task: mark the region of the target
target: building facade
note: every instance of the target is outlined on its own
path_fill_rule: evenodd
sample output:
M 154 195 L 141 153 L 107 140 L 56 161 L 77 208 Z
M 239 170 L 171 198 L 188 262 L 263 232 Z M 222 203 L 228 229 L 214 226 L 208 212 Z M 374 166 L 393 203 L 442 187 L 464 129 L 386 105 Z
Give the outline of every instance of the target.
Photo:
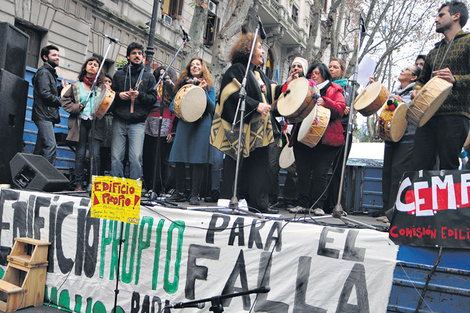
M 35 69 L 42 65 L 39 55 L 41 47 L 51 43 L 59 47 L 61 58 L 58 74 L 66 79 L 75 80 L 83 62 L 92 55 L 103 57 L 109 48 L 104 70 L 112 74 L 118 65 L 125 62 L 126 47 L 131 42 L 136 41 L 147 47 L 149 36 L 149 28 L 152 16 L 154 0 L 0 0 L 0 20 L 11 23 L 27 33 L 30 37 L 27 65 Z M 314 0 L 253 0 L 253 4 L 246 19 L 255 19 L 258 14 L 264 24 L 267 35 L 264 45 L 266 52 L 266 71 L 269 77 L 280 82 L 287 77 L 290 64 L 295 56 L 303 55 L 308 48 L 307 44 L 311 25 L 310 13 Z M 203 49 L 198 53 L 210 65 L 212 57 L 212 46 L 220 28 L 232 13 L 236 1 L 206 0 L 202 1 L 186 0 L 159 0 L 158 7 L 154 46 L 155 52 L 152 62 L 153 67 L 168 64 L 182 41 L 180 28 L 189 30 L 195 11 L 196 1 L 207 7 L 207 18 L 202 33 Z M 183 53 L 176 58 L 173 66 L 178 72 L 183 66 L 182 55 L 192 52 L 183 49 Z M 119 39 L 118 43 L 111 45 L 105 35 Z

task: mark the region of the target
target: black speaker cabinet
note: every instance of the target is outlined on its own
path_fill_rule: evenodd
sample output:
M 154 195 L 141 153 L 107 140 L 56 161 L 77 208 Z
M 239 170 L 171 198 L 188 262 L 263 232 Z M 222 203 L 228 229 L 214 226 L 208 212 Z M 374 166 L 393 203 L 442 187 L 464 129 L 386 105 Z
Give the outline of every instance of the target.
M 23 147 L 23 135 L 29 83 L 21 78 L 3 69 L 0 69 L 0 158 L 0 183 L 11 183 L 11 175 L 9 167 L 9 163 L 16 153 L 22 151 Z
M 29 42 L 29 36 L 18 28 L 6 22 L 0 22 L 0 67 L 19 77 L 24 78 L 25 74 L 27 53 Z
M 63 175 L 50 163 L 43 157 L 39 155 L 17 153 L 13 158 L 10 163 L 13 183 L 20 189 L 24 189 L 40 191 L 47 191 L 47 192 L 64 190 L 69 185 L 69 180 Z

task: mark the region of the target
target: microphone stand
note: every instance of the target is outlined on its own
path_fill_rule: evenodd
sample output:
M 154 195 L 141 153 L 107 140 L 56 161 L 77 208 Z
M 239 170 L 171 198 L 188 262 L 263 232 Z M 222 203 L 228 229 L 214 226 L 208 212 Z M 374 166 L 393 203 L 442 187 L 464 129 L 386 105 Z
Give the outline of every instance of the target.
M 232 215 L 237 210 L 244 213 L 261 218 L 265 218 L 261 214 L 253 213 L 248 210 L 240 209 L 238 206 L 238 199 L 237 195 L 239 172 L 241 160 L 241 155 L 242 135 L 243 131 L 244 121 L 246 106 L 246 85 L 247 77 L 249 72 L 254 50 L 257 40 L 260 24 L 258 22 L 253 39 L 253 40 L 244 77 L 242 81 L 239 93 L 239 98 L 235 115 L 234 119 L 233 119 L 231 132 L 233 133 L 236 125 L 237 121 L 238 112 L 240 112 L 240 124 L 238 138 L 237 156 L 235 174 L 234 182 L 233 187 L 233 195 L 230 201 L 229 207 L 232 211 Z
M 349 103 L 350 105 L 350 110 L 349 115 L 348 124 L 344 154 L 341 171 L 341 176 L 339 189 L 337 203 L 333 209 L 332 216 L 336 218 L 365 226 L 372 229 L 380 229 L 374 226 L 359 222 L 347 217 L 343 216 L 343 208 L 341 204 L 341 198 L 343 189 L 344 179 L 344 175 L 345 167 L 347 159 L 347 152 L 349 148 L 349 139 L 352 134 L 352 123 L 353 119 L 354 111 L 353 99 L 355 95 L 357 83 L 358 69 L 358 64 L 357 64 L 360 45 L 361 45 L 364 25 L 363 24 L 361 15 L 359 15 L 359 39 L 360 39 L 358 44 L 356 47 L 356 64 L 352 80 L 351 81 L 353 87 L 352 92 Z
M 152 191 L 150 194 L 150 200 L 158 203 L 164 205 L 166 204 L 166 201 L 160 202 L 157 200 L 158 194 L 156 191 L 156 186 L 157 168 L 160 167 L 160 180 L 162 181 L 161 175 L 160 153 L 161 129 L 163 119 L 163 115 L 165 90 L 164 86 L 162 86 L 162 95 L 160 105 L 160 110 L 159 123 L 157 133 L 157 139 L 156 158 L 153 173 Z M 180 45 L 178 49 L 162 75 L 160 75 L 159 80 L 153 88 L 157 90 L 159 85 L 166 75 L 168 70 L 171 66 L 185 45 L 190 39 L 189 35 L 183 30 L 183 38 L 182 36 L 183 41 Z M 161 181 L 162 185 L 163 188 L 163 181 L 162 183 Z
M 116 39 L 108 37 L 110 41 L 109 42 L 108 46 L 96 75 L 89 92 L 86 99 L 84 103 L 84 107 L 86 106 L 93 92 L 95 95 L 95 102 L 92 108 L 92 123 L 91 134 L 90 157 L 90 164 L 89 183 L 91 183 L 93 174 L 95 159 L 94 152 L 95 134 L 96 112 L 99 106 L 96 104 L 97 92 L 96 93 L 97 86 L 96 86 L 98 78 L 101 72 L 107 56 L 113 42 L 116 42 Z
M 258 288 L 241 292 L 228 294 L 224 295 L 220 295 L 208 298 L 186 302 L 181 302 L 174 305 L 167 305 L 167 301 L 164 309 L 166 310 L 170 308 L 179 309 L 193 307 L 202 308 L 205 306 L 198 306 L 198 304 L 204 303 L 210 301 L 212 306 L 209 310 L 215 313 L 220 313 L 224 311 L 223 307 L 222 300 L 230 298 L 242 296 L 254 293 L 267 293 L 271 290 L 269 286 L 263 286 Z

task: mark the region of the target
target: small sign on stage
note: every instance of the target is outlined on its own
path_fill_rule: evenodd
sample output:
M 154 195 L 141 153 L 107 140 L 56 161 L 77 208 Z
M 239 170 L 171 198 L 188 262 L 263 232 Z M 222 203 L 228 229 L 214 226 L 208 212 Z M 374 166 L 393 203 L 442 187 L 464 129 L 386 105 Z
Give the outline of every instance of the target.
M 138 224 L 140 215 L 140 206 L 142 183 L 140 180 L 135 180 L 123 178 L 104 176 L 93 176 L 92 190 L 91 217 L 115 220 L 134 224 Z
M 405 245 L 427 247 L 435 247 L 439 246 L 449 248 L 470 249 L 470 231 L 468 224 L 470 217 L 470 171 L 438 171 L 406 172 L 402 179 L 397 197 L 389 234 L 392 241 L 399 245 Z

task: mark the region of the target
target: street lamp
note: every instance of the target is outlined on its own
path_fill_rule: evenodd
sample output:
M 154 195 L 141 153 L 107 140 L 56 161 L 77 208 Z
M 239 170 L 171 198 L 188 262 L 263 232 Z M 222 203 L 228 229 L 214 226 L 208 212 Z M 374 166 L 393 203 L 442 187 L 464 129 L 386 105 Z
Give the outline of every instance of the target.
M 155 53 L 154 48 L 154 41 L 156 24 L 157 20 L 158 8 L 160 0 L 154 0 L 153 8 L 152 13 L 150 27 L 149 35 L 148 44 L 146 51 L 146 66 L 145 64 L 146 69 L 150 72 L 154 53 Z

